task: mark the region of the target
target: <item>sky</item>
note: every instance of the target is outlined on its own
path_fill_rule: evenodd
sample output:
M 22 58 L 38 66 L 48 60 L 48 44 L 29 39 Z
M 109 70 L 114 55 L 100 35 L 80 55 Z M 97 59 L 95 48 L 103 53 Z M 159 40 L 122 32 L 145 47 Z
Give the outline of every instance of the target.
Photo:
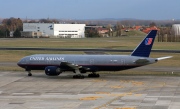
M 163 20 L 176 19 L 180 19 L 180 0 L 0 0 L 0 18 L 9 18 L 11 17 L 20 18 L 39 19 L 43 18 L 58 19 L 74 19 L 78 20 L 87 19 L 92 19 L 113 18 L 130 18 L 146 20 Z

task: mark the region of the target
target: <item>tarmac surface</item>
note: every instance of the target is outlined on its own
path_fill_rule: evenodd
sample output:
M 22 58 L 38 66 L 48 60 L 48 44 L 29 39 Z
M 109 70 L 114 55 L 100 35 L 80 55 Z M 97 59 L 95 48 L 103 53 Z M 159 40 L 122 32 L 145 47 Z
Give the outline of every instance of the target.
M 90 78 L 86 77 L 85 79 L 72 79 L 73 73 L 69 72 L 61 74 L 61 75 L 56 77 L 52 77 L 46 76 L 43 72 L 37 73 L 34 72 L 32 77 L 28 77 L 27 73 L 23 72 L 7 71 L 0 71 L 0 109 L 180 109 L 180 77 L 170 76 L 126 76 L 111 74 L 102 74 L 100 78 Z

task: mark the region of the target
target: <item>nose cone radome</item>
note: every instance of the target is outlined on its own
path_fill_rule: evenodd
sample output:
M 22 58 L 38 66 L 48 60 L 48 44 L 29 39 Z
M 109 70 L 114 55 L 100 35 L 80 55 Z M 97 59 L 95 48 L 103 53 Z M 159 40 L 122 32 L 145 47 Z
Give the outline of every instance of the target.
M 20 66 L 21 64 L 21 60 L 17 62 L 17 65 Z
M 21 67 L 22 67 L 23 63 L 24 65 L 26 61 L 25 62 L 26 58 L 25 56 L 24 58 L 23 58 L 17 62 L 17 65 Z

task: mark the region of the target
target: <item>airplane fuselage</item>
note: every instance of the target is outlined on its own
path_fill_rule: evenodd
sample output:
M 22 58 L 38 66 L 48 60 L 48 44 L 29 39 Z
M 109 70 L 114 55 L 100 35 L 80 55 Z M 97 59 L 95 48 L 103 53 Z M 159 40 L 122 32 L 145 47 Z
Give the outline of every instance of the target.
M 66 62 L 71 63 L 75 65 L 84 66 L 82 67 L 89 68 L 85 71 L 117 71 L 124 70 L 141 66 L 154 63 L 156 62 L 156 59 L 152 58 L 140 57 L 125 55 L 62 55 L 44 54 L 40 54 L 36 55 L 33 55 L 25 57 L 21 60 L 18 63 L 19 66 L 26 69 L 27 70 L 43 70 L 48 66 L 55 66 L 59 67 L 61 63 L 62 62 Z M 145 63 L 139 63 L 135 62 L 139 59 L 145 59 L 149 61 Z M 73 69 L 61 66 L 61 70 L 66 69 L 66 71 L 70 71 L 73 70 Z
M 31 71 L 32 70 L 45 70 L 45 74 L 49 76 L 57 76 L 63 72 L 68 71 L 72 71 L 77 74 L 72 77 L 75 78 L 84 78 L 84 74 L 83 76 L 82 73 L 90 72 L 92 73 L 87 76 L 90 77 L 99 77 L 99 74 L 96 74 L 96 72 L 101 71 L 117 71 L 129 69 L 151 64 L 163 59 L 171 58 L 171 56 L 158 58 L 151 58 L 149 57 L 157 32 L 157 30 L 153 30 L 149 32 L 149 33 L 142 41 L 134 50 L 131 54 L 132 55 L 82 55 L 72 54 L 70 55 L 66 54 L 62 55 L 58 54 L 39 54 L 35 55 L 27 56 L 21 59 L 18 63 L 18 65 L 28 71 L 28 76 L 32 76 Z

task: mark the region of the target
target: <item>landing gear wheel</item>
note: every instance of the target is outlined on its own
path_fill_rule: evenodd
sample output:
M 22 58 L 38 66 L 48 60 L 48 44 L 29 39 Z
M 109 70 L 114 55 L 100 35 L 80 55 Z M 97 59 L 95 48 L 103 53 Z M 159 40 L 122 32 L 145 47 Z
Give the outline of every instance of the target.
M 32 74 L 30 73 L 28 73 L 28 76 L 32 76 Z
M 100 77 L 100 75 L 98 74 L 96 74 L 96 77 Z
M 101 76 L 99 74 L 91 73 L 93 74 L 89 74 L 88 77 L 95 78 L 99 78 Z
M 84 75 L 74 75 L 73 78 L 76 79 L 84 79 Z
M 32 76 L 31 70 L 30 69 L 26 69 L 27 73 L 28 71 L 28 76 Z

